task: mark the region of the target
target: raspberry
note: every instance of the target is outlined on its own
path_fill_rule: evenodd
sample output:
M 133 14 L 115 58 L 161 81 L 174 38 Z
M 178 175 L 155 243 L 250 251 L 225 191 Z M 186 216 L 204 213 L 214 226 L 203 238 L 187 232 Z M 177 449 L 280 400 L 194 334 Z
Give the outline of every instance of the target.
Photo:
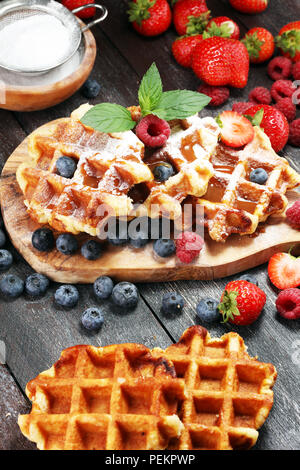
M 300 228 L 300 199 L 299 199 L 286 211 L 286 215 L 287 219 L 292 225 Z
M 136 134 L 139 139 L 147 146 L 152 147 L 160 147 L 164 145 L 170 135 L 170 126 L 165 120 L 161 119 L 154 115 L 148 115 L 140 121 L 136 127 Z
M 293 66 L 292 71 L 293 78 L 296 80 L 300 80 L 300 61 L 296 62 Z
M 289 122 L 295 119 L 296 113 L 296 107 L 291 98 L 287 97 L 282 99 L 281 99 L 273 106 L 277 109 L 283 113 Z
M 209 106 L 219 106 L 226 102 L 228 100 L 230 93 L 229 88 L 220 86 L 212 86 L 204 84 L 203 84 L 198 88 L 198 92 L 202 93 L 210 97 L 211 97 L 211 102 L 210 100 Z
M 263 87 L 256 87 L 250 92 L 249 97 L 249 101 L 256 104 L 270 104 L 271 102 L 271 96 L 270 92 L 267 88 Z
M 204 240 L 197 234 L 193 232 L 183 232 L 176 241 L 176 254 L 180 261 L 187 264 L 192 262 L 199 254 L 204 244 Z
M 300 118 L 298 118 L 290 123 L 289 130 L 289 143 L 294 146 L 299 147 L 300 147 Z
M 253 106 L 253 103 L 247 102 L 237 102 L 233 104 L 232 109 L 232 110 L 241 114 L 247 113 L 246 112 L 251 106 Z
M 275 81 L 276 80 L 286 79 L 290 77 L 292 70 L 292 61 L 285 57 L 279 56 L 274 58 L 269 62 L 268 67 L 268 73 L 271 78 Z
M 275 81 L 271 88 L 271 95 L 274 101 L 278 101 L 283 98 L 292 96 L 296 89 L 296 88 L 292 81 L 288 80 L 279 80 Z
M 277 298 L 276 303 L 276 307 L 280 315 L 286 319 L 293 320 L 300 318 L 300 290 L 297 288 L 289 288 L 280 292 Z

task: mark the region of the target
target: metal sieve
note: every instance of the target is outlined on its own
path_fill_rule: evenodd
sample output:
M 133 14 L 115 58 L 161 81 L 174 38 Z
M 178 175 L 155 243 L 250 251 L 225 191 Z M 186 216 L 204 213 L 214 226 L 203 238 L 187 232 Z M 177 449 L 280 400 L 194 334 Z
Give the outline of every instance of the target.
M 66 8 L 60 3 L 54 0 L 4 0 L 0 5 L 0 31 L 7 26 L 18 20 L 34 16 L 48 15 L 56 17 L 67 29 L 69 34 L 69 44 L 63 57 L 60 57 L 57 63 L 46 68 L 42 68 L 38 66 L 27 68 L 18 67 L 14 64 L 9 63 L 9 58 L 5 59 L 0 59 L 0 66 L 11 71 L 22 74 L 35 74 L 44 73 L 54 69 L 60 66 L 69 60 L 76 52 L 80 45 L 83 33 L 93 26 L 103 21 L 107 16 L 108 12 L 104 6 L 96 4 L 89 4 L 76 8 L 72 12 Z M 81 26 L 75 14 L 87 8 L 92 7 L 100 10 L 100 17 L 94 20 L 85 26 Z

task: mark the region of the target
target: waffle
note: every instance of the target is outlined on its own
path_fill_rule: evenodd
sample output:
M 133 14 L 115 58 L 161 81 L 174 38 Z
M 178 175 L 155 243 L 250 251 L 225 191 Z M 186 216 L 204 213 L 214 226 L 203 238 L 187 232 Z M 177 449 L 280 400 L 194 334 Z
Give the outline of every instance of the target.
M 210 155 L 217 144 L 218 128 L 213 119 L 202 120 L 196 116 L 188 120 L 178 121 L 172 125 L 173 130 L 172 135 L 165 149 L 165 154 L 160 154 L 160 160 L 172 160 L 177 173 L 165 183 L 154 182 L 151 163 L 153 159 L 147 165 L 144 161 L 144 146 L 132 131 L 105 135 L 81 124 L 80 119 L 91 106 L 85 104 L 71 114 L 71 118 L 64 119 L 32 134 L 29 140 L 29 152 L 31 160 L 20 165 L 17 171 L 17 180 L 24 195 L 28 213 L 37 222 L 50 225 L 58 231 L 75 233 L 85 232 L 93 236 L 97 235 L 97 228 L 110 216 L 127 216 L 148 215 L 153 218 L 163 215 L 169 218 L 175 218 L 181 215 L 181 202 L 189 195 L 200 197 L 206 192 L 208 183 L 213 173 L 213 168 L 209 161 Z M 63 155 L 70 156 L 78 162 L 74 177 L 68 180 L 56 174 L 56 160 Z M 142 184 L 146 192 L 146 199 L 140 208 L 135 210 L 131 192 Z M 139 107 L 130 107 L 134 120 L 139 118 Z M 182 148 L 177 150 L 178 144 Z
M 206 193 L 209 181 L 213 175 L 213 167 L 209 161 L 218 144 L 219 128 L 214 119 L 209 117 L 201 119 L 197 116 L 193 116 L 189 118 L 171 123 L 171 135 L 164 147 L 145 160 L 145 163 L 152 169 L 158 164 L 171 163 L 176 173 L 163 183 L 153 180 L 144 184 L 147 188 L 147 196 L 143 205 L 146 209 L 146 213 L 149 217 L 154 218 L 161 216 L 174 220 L 180 218 L 182 214 L 182 208 L 181 203 L 189 196 L 199 197 Z
M 97 348 L 92 346 L 77 346 L 64 350 L 60 358 L 49 370 L 42 373 L 26 385 L 26 393 L 33 403 L 31 414 L 19 416 L 19 425 L 22 432 L 26 437 L 36 443 L 38 448 L 44 450 L 101 450 L 164 449 L 168 446 L 170 439 L 180 435 L 183 426 L 176 414 L 179 399 L 184 399 L 184 383 L 176 377 L 173 365 L 163 358 L 154 358 L 146 347 L 136 344 L 124 344 Z
M 17 180 L 24 195 L 28 213 L 36 221 L 42 224 L 47 223 L 57 230 L 74 233 L 85 232 L 93 236 L 97 236 L 97 227 L 99 223 L 110 215 L 119 216 L 126 216 L 134 209 L 128 193 L 133 186 L 153 179 L 153 175 L 148 166 L 143 163 L 144 146 L 132 131 L 115 134 L 102 134 L 84 126 L 78 120 L 66 118 L 32 134 L 29 140 L 29 152 L 31 160 L 20 165 L 17 170 Z M 63 155 L 70 156 L 78 162 L 76 171 L 71 179 L 64 178 L 56 173 L 56 160 Z
M 187 398 L 182 401 L 179 410 L 179 415 L 185 428 L 180 438 L 174 438 L 168 448 L 184 450 L 214 450 L 247 449 L 254 445 L 258 437 L 258 430 L 266 419 L 273 405 L 273 393 L 271 389 L 276 379 L 277 374 L 274 365 L 259 362 L 248 355 L 243 340 L 238 334 L 231 332 L 218 339 L 212 339 L 206 330 L 200 326 L 193 326 L 185 331 L 179 342 L 162 351 L 157 349 L 153 351 L 158 358 L 162 354 L 173 362 L 178 377 L 183 378 L 185 384 Z
M 264 222 L 270 215 L 282 213 L 288 204 L 285 194 L 288 189 L 292 189 L 300 184 L 300 175 L 290 167 L 286 159 L 279 157 L 272 148 L 268 137 L 259 127 L 255 127 L 255 138 L 242 150 L 235 150 L 219 143 L 210 161 L 213 166 L 214 174 L 209 182 L 207 192 L 202 198 L 198 198 L 193 201 L 194 204 L 203 207 L 204 213 L 204 222 L 212 239 L 218 242 L 224 242 L 230 234 L 235 233 L 242 235 L 254 233 L 260 222 Z M 264 168 L 268 174 L 268 179 L 265 185 L 261 185 L 251 182 L 249 178 L 251 171 L 256 168 Z

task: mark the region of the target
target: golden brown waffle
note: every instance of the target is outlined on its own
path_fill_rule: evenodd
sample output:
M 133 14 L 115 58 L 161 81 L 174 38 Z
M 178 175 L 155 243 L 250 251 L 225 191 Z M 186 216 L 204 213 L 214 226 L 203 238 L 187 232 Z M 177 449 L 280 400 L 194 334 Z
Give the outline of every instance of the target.
M 171 135 L 164 147 L 145 160 L 145 162 L 152 170 L 157 164 L 171 163 L 176 173 L 165 182 L 161 183 L 155 180 L 146 183 L 147 189 L 147 197 L 144 202 L 146 212 L 149 217 L 154 218 L 161 216 L 169 218 L 173 220 L 181 217 L 182 211 L 181 203 L 189 196 L 193 196 L 197 197 L 206 193 L 209 181 L 213 175 L 213 168 L 210 162 L 210 159 L 218 143 L 219 128 L 214 119 L 208 117 L 201 120 L 198 116 L 193 116 L 184 120 L 171 123 Z
M 20 165 L 17 171 L 17 180 L 24 194 L 28 212 L 33 219 L 42 224 L 47 223 L 59 231 L 65 231 L 73 233 L 85 232 L 93 236 L 97 235 L 97 226 L 109 216 L 123 216 L 148 215 L 154 218 L 163 215 L 173 219 L 181 215 L 181 202 L 189 195 L 200 197 L 206 192 L 208 183 L 213 173 L 209 158 L 217 144 L 218 128 L 213 119 L 207 118 L 203 120 L 197 117 L 174 123 L 172 135 L 160 159 L 172 161 L 177 173 L 165 183 L 155 183 L 149 161 L 149 166 L 143 162 L 144 154 L 144 146 L 132 131 L 115 134 L 104 134 L 82 125 L 78 119 L 89 109 L 89 105 L 84 105 L 73 113 L 71 119 L 63 119 L 36 132 L 29 138 L 29 152 L 31 160 Z M 72 179 L 67 179 L 56 174 L 56 160 L 63 155 L 70 156 L 78 162 L 76 171 Z M 131 191 L 143 183 L 146 193 L 144 204 L 134 212 Z M 138 119 L 138 107 L 131 107 L 133 118 Z
M 172 441 L 170 448 L 185 450 L 209 449 L 214 450 L 239 449 L 248 449 L 254 445 L 258 437 L 258 430 L 266 419 L 273 405 L 273 393 L 271 389 L 274 384 L 277 375 L 275 367 L 271 364 L 262 363 L 249 356 L 242 338 L 238 334 L 231 332 L 223 336 L 219 339 L 211 338 L 207 331 L 200 326 L 193 326 L 185 331 L 178 343 L 171 346 L 164 351 L 156 350 L 152 351 L 158 358 L 162 354 L 173 362 L 178 377 L 183 378 L 186 389 L 187 398 L 182 401 L 179 411 L 179 415 L 185 427 L 181 437 Z
M 47 223 L 59 231 L 65 231 L 74 233 L 85 232 L 95 236 L 97 232 L 97 225 L 109 214 L 116 216 L 126 216 L 133 210 L 132 202 L 127 194 L 134 185 L 153 179 L 152 171 L 143 163 L 144 147 L 141 141 L 130 131 L 119 134 L 104 134 L 85 127 L 80 122 L 73 119 L 62 119 L 55 123 L 33 134 L 29 141 L 29 152 L 31 160 L 20 165 L 17 171 L 17 179 L 25 197 L 25 203 L 32 218 L 40 223 Z M 70 180 L 56 174 L 56 160 L 63 155 L 70 156 L 78 162 L 74 176 Z
M 224 242 L 230 234 L 235 233 L 243 235 L 254 233 L 259 223 L 265 221 L 270 215 L 283 212 L 288 202 L 285 196 L 286 191 L 300 185 L 300 175 L 290 167 L 286 159 L 279 157 L 272 148 L 268 136 L 259 128 L 255 126 L 255 138 L 242 150 L 234 150 L 220 143 L 211 159 L 214 170 L 214 175 L 210 180 L 206 194 L 201 198 L 193 202 L 203 207 L 204 211 L 204 220 L 212 239 L 218 242 Z M 264 168 L 268 174 L 268 180 L 263 186 L 250 181 L 250 174 L 252 170 L 258 168 Z
M 63 351 L 60 358 L 51 369 L 40 374 L 26 386 L 26 393 L 33 403 L 31 414 L 19 416 L 19 425 L 22 432 L 26 437 L 36 443 L 39 449 L 48 450 L 93 450 L 166 449 L 171 438 L 178 437 L 182 431 L 183 426 L 176 414 L 179 399 L 184 399 L 184 383 L 176 377 L 173 365 L 163 358 L 154 358 L 146 347 L 136 344 L 123 344 L 97 348 L 92 346 L 76 346 Z

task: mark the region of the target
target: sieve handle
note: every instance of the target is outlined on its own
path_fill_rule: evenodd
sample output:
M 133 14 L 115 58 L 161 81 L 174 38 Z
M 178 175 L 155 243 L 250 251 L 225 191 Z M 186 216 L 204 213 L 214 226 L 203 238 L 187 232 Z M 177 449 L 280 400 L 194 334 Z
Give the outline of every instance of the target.
M 101 12 L 100 17 L 87 24 L 87 25 L 81 28 L 82 33 L 89 29 L 95 25 L 101 22 L 107 17 L 108 13 L 107 9 L 103 6 L 98 4 L 91 3 L 93 4 L 87 4 L 79 7 L 71 11 L 74 15 L 75 14 L 88 8 L 96 8 L 100 10 Z

